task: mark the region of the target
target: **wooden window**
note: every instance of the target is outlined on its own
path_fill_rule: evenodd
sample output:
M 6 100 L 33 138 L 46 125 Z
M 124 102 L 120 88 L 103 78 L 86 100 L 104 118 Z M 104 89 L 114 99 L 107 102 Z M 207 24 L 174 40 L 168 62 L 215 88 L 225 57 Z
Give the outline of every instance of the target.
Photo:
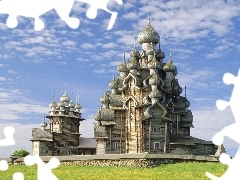
M 112 148 L 115 149 L 119 149 L 119 143 L 117 142 L 113 142 L 112 144 Z
M 67 142 L 64 142 L 63 146 L 66 147 L 67 147 Z
M 44 149 L 44 153 L 48 153 L 48 149 Z
M 152 130 L 153 133 L 164 133 L 164 128 L 158 127 L 153 127 Z
M 160 142 L 154 142 L 154 149 L 160 149 Z
M 155 127 L 153 127 L 152 130 L 153 133 L 156 133 L 157 132 L 157 128 Z
M 165 128 L 159 128 L 159 133 L 164 133 Z
M 68 149 L 67 154 L 71 154 L 71 150 L 69 150 Z
M 57 154 L 60 154 L 61 152 L 61 150 L 57 150 Z

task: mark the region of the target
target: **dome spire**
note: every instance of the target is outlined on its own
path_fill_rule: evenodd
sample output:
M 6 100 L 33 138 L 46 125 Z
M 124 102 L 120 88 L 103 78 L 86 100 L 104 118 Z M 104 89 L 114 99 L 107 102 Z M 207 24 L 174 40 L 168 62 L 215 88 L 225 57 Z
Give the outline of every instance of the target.
M 67 85 L 65 81 L 65 83 L 65 95 L 66 93 L 66 87 Z

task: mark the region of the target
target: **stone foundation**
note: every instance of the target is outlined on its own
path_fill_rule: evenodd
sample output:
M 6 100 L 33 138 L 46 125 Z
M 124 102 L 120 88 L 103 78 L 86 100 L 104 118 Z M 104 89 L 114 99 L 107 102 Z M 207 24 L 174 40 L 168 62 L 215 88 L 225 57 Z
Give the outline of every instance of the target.
M 158 166 L 162 164 L 170 164 L 182 162 L 218 162 L 218 159 L 212 156 L 203 156 L 185 155 L 163 154 L 154 154 L 143 153 L 139 154 L 123 154 L 99 155 L 86 155 L 64 156 L 54 156 L 58 158 L 61 163 L 61 165 L 66 165 L 89 166 L 101 166 L 132 167 L 145 168 Z M 20 158 L 15 161 L 15 164 L 20 164 L 24 165 L 24 158 Z M 41 157 L 44 162 L 48 162 L 51 158 L 51 156 L 41 156 Z

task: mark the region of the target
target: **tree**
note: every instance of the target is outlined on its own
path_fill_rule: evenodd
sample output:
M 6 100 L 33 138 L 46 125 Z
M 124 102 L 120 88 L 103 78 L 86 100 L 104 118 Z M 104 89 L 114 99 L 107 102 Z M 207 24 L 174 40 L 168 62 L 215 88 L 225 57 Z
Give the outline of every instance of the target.
M 19 149 L 21 150 L 15 150 L 13 153 L 14 156 L 17 156 L 24 157 L 30 154 L 29 152 L 24 149 Z

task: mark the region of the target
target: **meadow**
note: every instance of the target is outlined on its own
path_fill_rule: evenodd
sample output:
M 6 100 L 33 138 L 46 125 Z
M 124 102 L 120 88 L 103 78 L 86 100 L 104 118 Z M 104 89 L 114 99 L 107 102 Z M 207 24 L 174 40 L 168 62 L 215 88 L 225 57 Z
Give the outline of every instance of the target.
M 61 165 L 56 169 L 52 170 L 59 180 L 110 180 L 114 179 L 125 180 L 178 180 L 209 180 L 205 175 L 205 170 L 217 176 L 221 176 L 227 170 L 227 166 L 220 163 L 214 163 L 208 162 L 204 163 L 194 162 L 192 163 L 182 163 L 161 165 L 157 167 L 151 168 L 143 168 L 121 167 L 110 167 L 88 166 L 81 166 Z M 10 165 L 8 171 L 0 171 L 0 179 L 8 180 L 12 180 L 12 175 L 16 172 L 23 172 L 25 180 L 37 180 L 37 165 L 33 166 L 15 165 Z

